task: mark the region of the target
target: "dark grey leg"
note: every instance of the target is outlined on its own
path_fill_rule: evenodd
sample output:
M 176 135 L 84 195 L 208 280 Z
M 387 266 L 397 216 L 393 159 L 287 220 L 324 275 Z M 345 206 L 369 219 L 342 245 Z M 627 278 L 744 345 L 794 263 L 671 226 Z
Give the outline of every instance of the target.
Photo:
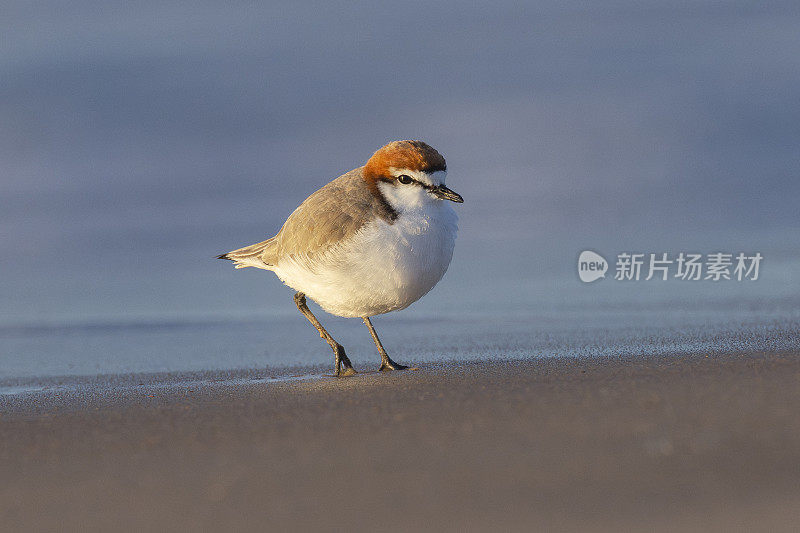
M 307 306 L 305 295 L 301 292 L 297 292 L 294 296 L 294 300 L 298 308 L 319 332 L 321 338 L 325 340 L 333 350 L 335 357 L 335 376 L 349 376 L 355 374 L 356 372 L 345 352 L 345 349 L 337 342 L 332 337 L 325 329 Z
M 381 362 L 380 371 L 399 370 L 407 369 L 408 367 L 395 362 L 389 357 L 382 344 L 371 322 L 369 317 L 362 317 L 362 319 L 369 330 L 375 344 L 381 356 Z

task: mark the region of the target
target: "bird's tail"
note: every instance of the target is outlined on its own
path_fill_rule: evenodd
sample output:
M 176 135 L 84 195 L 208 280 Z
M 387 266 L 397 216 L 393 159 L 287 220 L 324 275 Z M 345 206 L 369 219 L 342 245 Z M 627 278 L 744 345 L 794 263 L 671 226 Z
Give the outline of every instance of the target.
M 265 253 L 275 239 L 271 238 L 264 241 L 248 246 L 217 256 L 218 259 L 232 260 L 235 264 L 235 268 L 240 268 L 253 267 L 272 270 L 272 265 L 265 260 Z

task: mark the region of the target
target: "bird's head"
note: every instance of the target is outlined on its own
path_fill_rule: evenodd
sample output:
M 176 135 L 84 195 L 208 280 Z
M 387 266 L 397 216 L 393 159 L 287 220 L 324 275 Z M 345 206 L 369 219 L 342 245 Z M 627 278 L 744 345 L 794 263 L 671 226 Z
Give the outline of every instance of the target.
M 447 200 L 459 203 L 463 203 L 463 198 L 445 186 L 445 180 L 447 171 L 445 160 L 440 153 L 424 142 L 415 140 L 392 141 L 375 152 L 365 165 L 363 171 L 364 178 L 374 194 L 382 194 L 392 207 L 399 211 L 422 206 L 427 203 Z

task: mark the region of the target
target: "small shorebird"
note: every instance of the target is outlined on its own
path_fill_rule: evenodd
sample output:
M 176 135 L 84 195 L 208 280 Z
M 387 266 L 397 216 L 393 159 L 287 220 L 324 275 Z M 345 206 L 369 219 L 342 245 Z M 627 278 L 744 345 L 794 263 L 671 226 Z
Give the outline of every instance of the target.
M 274 238 L 217 256 L 234 262 L 236 268 L 255 267 L 273 271 L 285 284 L 297 291 L 294 300 L 299 310 L 315 327 L 334 352 L 336 376 L 344 376 L 356 373 L 344 349 L 323 327 L 307 306 L 306 295 L 329 313 L 344 317 L 360 317 L 366 325 L 381 356 L 380 371 L 408 368 L 393 361 L 386 352 L 371 322 L 370 317 L 406 308 L 430 291 L 443 276 L 451 261 L 457 230 L 457 215 L 447 200 L 462 204 L 462 197 L 445 186 L 446 160 L 432 147 L 421 141 L 405 140 L 389 143 L 375 152 L 366 164 L 335 179 L 312 194 L 291 214 Z

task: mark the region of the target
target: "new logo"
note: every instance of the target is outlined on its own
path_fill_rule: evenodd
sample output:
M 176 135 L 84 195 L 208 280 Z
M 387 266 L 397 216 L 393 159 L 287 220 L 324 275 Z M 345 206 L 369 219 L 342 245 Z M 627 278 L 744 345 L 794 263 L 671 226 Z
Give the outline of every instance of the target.
M 578 274 L 582 282 L 588 283 L 604 277 L 608 267 L 607 261 L 600 255 L 592 251 L 582 251 L 578 260 Z

